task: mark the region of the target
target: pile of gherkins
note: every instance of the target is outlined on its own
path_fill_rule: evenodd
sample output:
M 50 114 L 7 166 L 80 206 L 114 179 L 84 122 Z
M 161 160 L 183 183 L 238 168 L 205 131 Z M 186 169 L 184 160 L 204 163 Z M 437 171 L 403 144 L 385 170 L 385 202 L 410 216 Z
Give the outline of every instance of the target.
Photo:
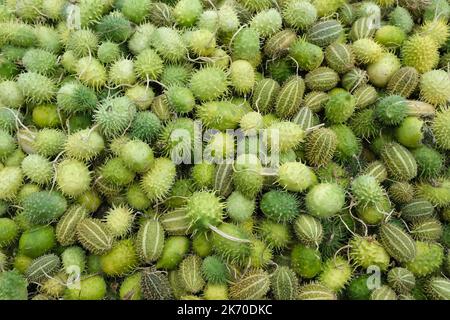
M 450 163 L 450 78 L 448 72 L 450 60 L 450 2 L 444 0 L 77 0 L 0 0 L 0 300 L 144 300 L 243 300 L 247 299 L 302 300 L 320 299 L 377 300 L 448 300 L 450 296 Z

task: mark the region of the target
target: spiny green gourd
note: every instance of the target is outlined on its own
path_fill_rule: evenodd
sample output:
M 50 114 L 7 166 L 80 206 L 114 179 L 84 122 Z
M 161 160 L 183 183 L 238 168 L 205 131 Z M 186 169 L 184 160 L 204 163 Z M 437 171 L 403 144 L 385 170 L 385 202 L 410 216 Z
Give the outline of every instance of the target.
M 415 242 L 416 250 L 416 254 L 414 259 L 406 263 L 405 262 L 405 267 L 409 270 L 416 276 L 421 277 L 426 276 L 438 270 L 441 265 L 443 261 L 444 256 L 443 249 L 438 243 L 417 241 Z
M 19 0 L 0 4 L 0 299 L 62 300 L 133 300 L 320 299 L 379 300 L 448 299 L 449 256 L 450 184 L 448 161 L 450 122 L 448 106 L 450 83 L 446 70 L 450 61 L 449 30 L 450 6 L 446 0 L 387 0 L 360 1 L 330 0 L 240 0 L 224 1 L 78 0 Z M 378 267 L 381 284 L 365 271 Z
M 405 268 L 400 267 L 396 267 L 391 269 L 388 273 L 387 279 L 388 283 L 396 292 L 401 293 L 407 293 L 411 291 L 415 287 L 416 281 L 415 277 L 410 271 Z
M 342 257 L 338 256 L 339 257 L 331 258 L 326 261 L 319 276 L 319 281 L 333 291 L 337 292 L 344 288 L 349 281 L 352 273 L 350 264 Z
M 287 118 L 294 115 L 298 109 L 302 101 L 305 88 L 305 83 L 303 79 L 299 76 L 294 76 L 284 83 L 280 89 L 275 103 L 275 111 L 277 115 L 281 118 Z
M 258 233 L 267 244 L 274 249 L 277 250 L 284 248 L 291 242 L 291 236 L 289 230 L 287 226 L 283 224 L 274 222 L 268 219 L 262 221 L 258 228 Z
M 298 279 L 294 272 L 288 267 L 282 266 L 277 268 L 273 274 L 271 274 L 271 289 L 273 292 L 275 300 L 296 300 L 298 292 Z
M 383 285 L 373 290 L 370 297 L 370 300 L 397 300 L 397 296 L 393 289 L 386 285 Z
M 433 218 L 429 218 L 421 221 L 416 221 L 412 224 L 411 229 L 411 233 L 414 238 L 418 240 L 427 241 L 438 241 L 442 236 L 443 232 L 443 228 L 441 222 L 437 219 Z
M 449 299 L 449 295 L 450 283 L 448 279 L 443 277 L 433 277 L 427 282 L 426 287 L 427 294 L 431 299 L 442 300 L 447 300 Z
M 395 259 L 400 262 L 412 261 L 416 256 L 417 249 L 411 236 L 399 227 L 391 223 L 385 223 L 380 226 L 379 230 L 380 240 L 383 244 L 387 252 Z
M 261 199 L 260 206 L 261 210 L 266 217 L 275 221 L 282 222 L 288 222 L 294 219 L 298 215 L 299 211 L 299 204 L 297 198 L 293 195 L 287 192 L 281 191 L 273 190 L 264 194 Z
M 100 256 L 100 263 L 102 271 L 107 275 L 112 276 L 119 276 L 124 275 L 128 273 L 134 268 L 138 261 L 136 250 L 132 239 L 125 239 L 119 241 L 112 246 L 111 250 L 104 254 Z
M 414 67 L 419 73 L 424 73 L 434 68 L 437 64 L 439 59 L 438 46 L 432 38 L 428 36 L 423 36 L 418 34 L 412 36 L 405 41 L 401 49 L 401 52 L 403 63 L 406 66 Z
M 78 223 L 76 228 L 77 238 L 83 246 L 87 250 L 95 254 L 101 254 L 105 253 L 111 249 L 113 245 L 113 237 L 109 228 L 105 223 L 98 219 L 90 218 L 85 218 Z
M 248 236 L 246 231 L 240 226 L 228 223 L 223 223 L 217 228 L 220 233 L 214 232 L 212 238 L 212 242 L 214 250 L 219 255 L 228 261 L 231 261 L 241 263 L 250 255 L 250 248 Z
M 204 288 L 205 282 L 202 276 L 201 267 L 202 269 L 202 259 L 195 255 L 189 255 L 180 263 L 178 271 L 178 275 L 180 283 L 185 289 L 186 291 L 194 294 L 198 292 Z
M 297 237 L 303 244 L 313 246 L 318 246 L 322 242 L 323 238 L 323 228 L 321 222 L 317 219 L 309 215 L 301 214 L 295 221 L 294 228 L 295 234 L 296 232 Z
M 33 260 L 27 269 L 26 274 L 27 280 L 30 282 L 39 282 L 44 280 L 50 277 L 57 272 L 60 267 L 60 263 L 61 263 L 60 259 L 57 255 L 53 254 L 46 254 L 48 255 L 43 255 Z
M 326 286 L 320 283 L 313 282 L 300 286 L 299 291 L 297 298 L 300 300 L 337 300 L 337 297 L 333 290 Z

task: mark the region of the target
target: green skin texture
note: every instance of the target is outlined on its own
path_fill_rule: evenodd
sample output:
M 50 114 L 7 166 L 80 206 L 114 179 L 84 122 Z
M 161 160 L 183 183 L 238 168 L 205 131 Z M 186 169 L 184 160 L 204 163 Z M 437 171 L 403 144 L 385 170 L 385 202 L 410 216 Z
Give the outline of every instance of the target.
M 18 227 L 14 221 L 8 218 L 0 218 L 0 248 L 9 244 L 17 237 L 18 233 Z
M 0 300 L 27 300 L 28 293 L 27 290 L 27 285 L 28 285 L 27 281 L 18 271 L 14 270 L 15 271 L 0 272 Z
M 174 236 L 167 239 L 165 243 L 161 257 L 157 262 L 156 267 L 159 269 L 164 269 L 171 270 L 175 269 L 182 260 L 185 254 L 188 252 L 190 244 L 188 238 L 180 236 Z
M 133 274 L 126 277 L 122 283 L 119 290 L 119 295 L 121 300 L 141 300 L 142 298 L 142 294 L 140 285 L 141 279 L 141 272 L 137 272 Z
M 293 249 L 291 253 L 291 267 L 300 277 L 309 279 L 313 278 L 321 271 L 322 265 L 322 260 L 319 251 L 313 249 L 302 245 L 296 245 Z
M 56 244 L 56 240 L 53 226 L 38 226 L 24 232 L 19 239 L 19 251 L 20 253 L 32 258 L 36 258 L 46 253 L 52 249 Z
M 270 219 L 277 221 L 281 221 L 285 222 L 294 219 L 298 214 L 298 202 L 296 198 L 292 195 L 288 193 L 279 191 L 271 191 L 265 194 L 264 194 L 261 200 L 260 207 L 263 213 Z
M 66 288 L 64 298 L 67 300 L 101 300 L 105 297 L 107 289 L 106 283 L 103 277 L 98 275 L 93 276 L 84 278 L 80 282 L 80 289 L 72 288 Z
M 370 299 L 371 291 L 368 287 L 367 284 L 367 280 L 368 282 L 369 275 L 362 275 L 358 277 L 353 279 L 349 284 L 346 290 L 346 294 L 349 299 L 352 300 L 368 300 Z
M 340 211 L 343 207 L 345 203 L 345 195 L 343 190 L 336 184 L 323 183 L 318 185 L 317 185 L 310 190 L 306 197 L 306 206 L 311 214 L 320 218 L 324 218 L 332 216 Z

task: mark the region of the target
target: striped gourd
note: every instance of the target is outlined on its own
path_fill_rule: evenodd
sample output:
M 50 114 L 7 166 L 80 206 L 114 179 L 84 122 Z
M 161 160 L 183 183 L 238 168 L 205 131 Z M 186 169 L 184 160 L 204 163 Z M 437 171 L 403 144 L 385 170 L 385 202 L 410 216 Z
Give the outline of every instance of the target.
M 395 95 L 399 95 L 407 99 L 414 91 L 419 83 L 419 73 L 415 68 L 411 67 L 404 67 L 396 71 L 389 81 L 387 86 L 387 90 L 390 94 Z
M 339 17 L 340 21 L 345 25 L 351 25 L 354 20 L 355 20 L 357 12 L 354 7 L 353 4 L 349 3 L 345 3 L 338 9 Z
M 178 274 L 181 285 L 190 293 L 196 293 L 202 290 L 205 284 L 205 282 L 202 276 L 201 265 L 202 267 L 202 260 L 199 256 L 193 255 L 189 255 L 181 262 L 179 267 Z
M 309 29 L 307 33 L 307 37 L 308 41 L 318 46 L 325 47 L 329 45 L 335 41 L 341 36 L 343 32 L 343 28 L 340 22 L 336 20 L 331 19 L 329 20 L 320 21 L 316 23 Z
M 141 281 L 141 285 L 143 296 L 146 300 L 172 300 L 173 296 L 168 277 L 166 272 L 161 271 L 157 271 L 153 269 L 148 268 L 142 272 Z
M 387 179 L 387 171 L 385 165 L 380 161 L 376 160 L 368 164 L 364 171 L 363 172 L 364 175 L 369 175 L 375 177 L 380 183 Z
M 327 101 L 328 101 L 329 97 L 327 93 L 319 91 L 312 91 L 305 95 L 303 103 L 303 106 L 308 108 L 314 112 L 318 112 L 322 110 Z
M 368 80 L 368 75 L 366 71 L 362 69 L 358 68 L 354 68 L 342 76 L 342 80 L 341 81 L 342 87 L 348 91 L 352 92 L 354 91 L 361 86 L 367 84 Z
M 325 51 L 325 58 L 329 67 L 341 74 L 349 71 L 354 67 L 355 59 L 354 55 L 350 46 L 345 44 L 339 43 L 332 43 Z
M 307 245 L 316 246 L 320 244 L 323 238 L 323 228 L 321 222 L 317 219 L 311 216 L 306 214 L 301 214 L 295 221 L 294 226 L 294 230 L 298 238 L 303 244 Z
M 387 278 L 388 283 L 396 292 L 403 293 L 407 293 L 411 291 L 415 286 L 416 282 L 415 277 L 412 272 L 405 268 L 400 267 L 396 267 L 391 269 L 388 273 Z
M 307 107 L 301 107 L 295 116 L 292 121 L 293 122 L 299 125 L 305 131 L 314 126 L 318 124 L 319 121 L 316 115 Z
M 296 300 L 298 292 L 298 279 L 294 271 L 288 267 L 284 266 L 279 266 L 273 273 L 270 277 L 271 286 L 271 290 L 275 299 L 278 300 Z
M 277 58 L 282 56 L 286 54 L 288 50 L 291 45 L 297 38 L 295 31 L 291 29 L 285 29 L 274 34 L 271 38 L 266 41 L 264 48 L 264 53 L 268 56 L 273 58 Z
M 450 280 L 446 278 L 442 277 L 431 277 L 433 278 L 429 279 L 426 285 L 426 292 L 430 299 L 437 300 L 450 300 Z
M 189 233 L 189 229 L 191 222 L 191 218 L 187 217 L 183 208 L 178 208 L 174 210 L 166 213 L 161 216 L 160 222 L 166 232 L 171 235 L 185 235 Z
M 397 300 L 397 296 L 394 290 L 388 286 L 386 285 L 384 285 L 372 291 L 370 298 L 370 300 Z
M 373 86 L 365 84 L 357 87 L 352 93 L 356 100 L 356 107 L 357 109 L 361 109 L 373 104 L 377 101 L 378 97 L 378 92 Z
M 326 286 L 322 284 L 313 282 L 313 283 L 302 285 L 299 290 L 298 297 L 297 295 L 298 300 L 337 300 L 336 294 L 330 289 Z
M 434 207 L 428 200 L 418 198 L 410 202 L 404 206 L 401 210 L 401 215 L 405 220 L 410 221 L 414 221 L 430 217 L 432 217 L 434 213 Z
M 305 83 L 303 79 L 299 76 L 293 76 L 284 83 L 279 92 L 276 100 L 275 107 L 275 112 L 278 117 L 283 118 L 288 118 L 294 115 L 298 110 L 302 101 L 305 88 Z
M 84 248 L 88 250 L 94 254 L 100 255 L 105 253 L 111 249 L 113 244 L 113 237 L 110 230 L 105 223 L 98 219 L 90 218 L 84 218 L 77 226 L 77 237 L 80 242 Z
M 257 82 L 252 96 L 252 105 L 254 109 L 263 114 L 268 113 L 272 110 L 271 109 L 280 90 L 280 85 L 275 80 L 268 78 L 263 78 Z
M 392 143 L 385 146 L 381 153 L 381 157 L 391 177 L 398 180 L 403 181 L 408 181 L 414 178 L 417 174 L 417 164 L 414 157 L 408 149 L 397 143 Z
M 336 149 L 337 143 L 337 137 L 335 133 L 331 130 L 327 128 L 320 128 L 310 133 L 307 137 L 305 149 L 306 149 L 306 159 L 310 165 L 319 166 L 324 165 L 330 162 L 333 156 Z
M 427 241 L 436 241 L 440 239 L 443 233 L 443 228 L 441 223 L 438 219 L 434 218 L 429 218 L 414 222 L 411 227 L 411 233 L 414 238 L 418 240 Z
M 314 91 L 328 91 L 336 87 L 340 79 L 338 74 L 332 69 L 327 67 L 320 67 L 316 69 L 309 72 L 305 77 L 305 83 L 309 90 Z
M 263 299 L 269 290 L 270 288 L 270 277 L 268 273 L 260 269 L 256 269 L 249 271 L 242 277 L 231 285 L 229 293 L 231 299 L 236 300 L 256 300 Z
M 26 276 L 29 282 L 39 282 L 46 279 L 50 277 L 60 270 L 60 260 L 58 256 L 54 254 L 48 254 L 39 257 L 33 260 L 29 266 L 26 271 Z
M 434 273 L 439 270 L 443 262 L 444 258 L 444 249 L 442 245 L 438 243 L 434 242 L 415 241 L 416 255 L 414 259 L 405 263 L 405 267 L 412 272 L 415 276 L 422 277 L 427 276 Z
M 414 259 L 416 255 L 416 249 L 414 241 L 408 234 L 399 227 L 393 224 L 389 223 L 385 223 L 380 226 L 379 230 L 380 240 L 387 252 L 395 259 L 400 262 L 405 262 L 410 261 Z
M 165 238 L 164 235 L 164 230 L 161 225 L 158 221 L 153 219 L 149 219 L 141 224 L 137 234 L 136 243 L 137 252 L 140 256 L 141 260 L 147 263 L 154 262 L 161 256 L 164 245 Z
M 216 171 L 214 181 L 214 188 L 218 193 L 219 196 L 226 197 L 232 192 L 233 187 L 232 183 L 233 171 L 233 163 L 221 163 L 216 166 Z
M 375 23 L 373 15 L 368 17 L 362 17 L 356 20 L 353 24 L 350 33 L 350 37 L 351 37 L 353 41 L 355 41 L 359 39 L 370 38 L 373 36 L 376 30 L 375 27 Z
M 77 239 L 76 237 L 77 227 L 78 223 L 87 216 L 87 212 L 85 208 L 79 205 L 74 205 L 68 209 L 68 210 L 62 217 L 58 222 L 56 226 L 56 237 L 59 243 L 64 246 L 67 246 L 75 243 Z

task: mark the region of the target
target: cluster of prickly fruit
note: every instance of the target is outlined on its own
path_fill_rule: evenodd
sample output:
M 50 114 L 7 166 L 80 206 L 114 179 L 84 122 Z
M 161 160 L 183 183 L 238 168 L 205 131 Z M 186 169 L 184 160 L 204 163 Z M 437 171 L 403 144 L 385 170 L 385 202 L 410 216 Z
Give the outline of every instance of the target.
M 450 4 L 445 0 L 161 0 L 46 0 L 0 1 L 0 299 L 208 299 L 374 299 L 449 299 L 450 191 L 450 78 L 447 71 L 450 60 Z

